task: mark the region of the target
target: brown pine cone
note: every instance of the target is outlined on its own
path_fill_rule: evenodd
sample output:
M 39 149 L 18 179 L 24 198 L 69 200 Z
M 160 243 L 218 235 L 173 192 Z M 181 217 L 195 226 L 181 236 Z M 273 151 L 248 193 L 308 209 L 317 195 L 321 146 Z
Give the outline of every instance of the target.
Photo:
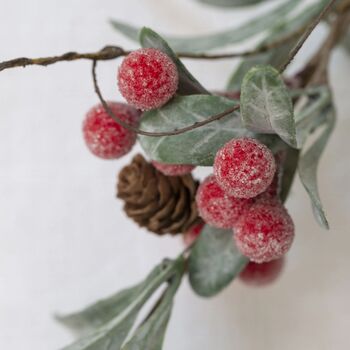
M 135 221 L 142 227 L 146 227 L 148 230 L 160 235 L 167 234 L 175 234 L 185 232 L 199 220 L 195 199 L 198 182 L 194 180 L 191 174 L 180 176 L 165 176 L 160 172 L 150 163 L 146 161 L 142 155 L 138 154 L 133 159 L 130 165 L 123 168 L 119 174 L 117 189 L 117 197 L 125 201 L 124 209 L 127 215 Z

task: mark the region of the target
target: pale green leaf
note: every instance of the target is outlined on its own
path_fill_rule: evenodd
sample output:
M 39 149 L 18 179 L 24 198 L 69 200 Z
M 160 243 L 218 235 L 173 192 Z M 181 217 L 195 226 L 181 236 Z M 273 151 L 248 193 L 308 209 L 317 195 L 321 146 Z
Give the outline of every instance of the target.
M 264 53 L 244 59 L 238 66 L 230 78 L 227 86 L 227 90 L 236 91 L 240 90 L 241 84 L 244 76 L 251 68 L 257 65 L 270 65 L 276 68 L 280 67 L 286 60 L 291 50 L 296 44 L 303 32 L 302 29 L 300 35 L 287 42 Z M 281 39 L 305 27 L 309 23 L 311 19 L 317 16 L 324 7 L 324 1 L 305 7 L 301 12 L 296 13 L 291 19 L 286 20 L 282 20 L 282 23 L 278 23 L 270 32 L 267 39 L 265 39 L 259 44 L 257 48 L 267 44 L 270 44 Z
M 171 314 L 173 304 L 173 300 L 181 281 L 184 270 L 184 261 L 180 261 L 180 267 L 176 275 L 172 279 L 169 286 L 161 297 L 151 315 L 138 327 L 129 341 L 123 346 L 122 350 L 161 350 L 166 330 Z
M 102 326 L 107 323 L 124 310 L 136 297 L 144 287 L 144 282 L 140 284 L 122 291 L 110 297 L 100 301 L 90 306 L 79 312 L 67 315 L 59 315 L 55 318 L 61 323 L 79 334 L 86 334 Z
M 206 225 L 196 242 L 192 250 L 189 260 L 189 278 L 192 287 L 197 294 L 208 297 L 217 294 L 223 289 L 237 276 L 249 260 L 240 253 L 234 243 L 232 230 L 223 230 Z
M 151 159 L 166 163 L 183 164 L 189 164 L 207 166 L 211 166 L 217 151 L 227 142 L 233 138 L 244 137 L 253 137 L 257 138 L 268 146 L 273 149 L 278 146 L 278 137 L 271 135 L 262 135 L 255 134 L 242 126 L 241 119 L 238 113 L 234 112 L 218 120 L 184 133 L 177 135 L 165 136 L 159 137 L 139 136 L 139 140 L 142 147 L 146 153 Z M 154 110 L 144 113 L 140 126 L 143 130 L 150 131 L 169 131 L 191 125 L 223 112 L 237 104 L 237 102 L 223 97 L 204 95 L 193 95 L 189 96 L 176 97 L 167 104 L 158 110 Z
M 173 276 L 178 268 L 177 261 L 167 261 L 157 266 L 144 281 L 139 291 L 133 300 L 129 303 L 117 314 L 108 322 L 93 332 L 78 340 L 74 343 L 64 348 L 63 350 L 103 350 L 120 349 L 134 323 L 137 316 L 140 310 L 144 304 L 159 286 Z
M 223 7 L 233 7 L 248 6 L 253 5 L 267 1 L 268 0 L 199 0 L 200 2 L 205 3 L 211 5 Z
M 293 104 L 287 89 L 278 71 L 270 66 L 258 66 L 251 69 L 246 75 L 242 83 L 241 96 L 241 113 L 243 122 L 246 128 L 255 132 L 262 133 L 277 133 L 286 143 L 295 148 L 297 147 L 296 132 L 293 109 Z
M 170 57 L 173 61 L 176 64 L 179 76 L 179 85 L 177 93 L 185 95 L 194 94 L 210 94 L 193 76 L 187 69 L 172 50 L 164 39 L 152 30 L 148 28 L 143 28 L 140 33 L 140 37 L 139 37 L 142 47 L 147 48 L 156 48 L 162 51 Z
M 261 14 L 256 18 L 238 27 L 235 27 L 218 33 L 195 37 L 180 38 L 176 37 L 164 36 L 164 37 L 171 47 L 171 48 L 177 52 L 202 52 L 240 42 L 260 33 L 268 29 L 273 27 L 292 11 L 302 0 L 295 0 L 284 3 L 267 13 Z M 139 29 L 119 21 L 113 20 L 111 22 L 113 27 L 132 40 L 137 40 Z
M 334 128 L 335 122 L 335 112 L 333 106 L 330 106 L 323 111 L 326 116 L 326 120 L 324 124 L 319 127 L 316 131 L 318 134 L 309 147 L 303 149 L 299 161 L 298 170 L 301 181 L 310 197 L 313 209 L 316 219 L 321 226 L 328 229 L 329 225 L 322 205 L 319 193 L 317 181 L 317 170 L 321 156 L 328 142 L 330 136 Z

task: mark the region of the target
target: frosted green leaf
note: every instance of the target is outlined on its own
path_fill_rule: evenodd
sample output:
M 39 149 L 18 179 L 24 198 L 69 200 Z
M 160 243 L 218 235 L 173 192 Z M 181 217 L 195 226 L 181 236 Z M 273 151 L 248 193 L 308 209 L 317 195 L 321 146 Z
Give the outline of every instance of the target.
M 241 271 L 249 260 L 240 253 L 234 243 L 232 230 L 223 230 L 206 225 L 196 242 L 192 250 L 189 260 L 189 277 L 191 285 L 195 292 L 202 296 L 209 297 L 218 293 L 228 285 Z
M 169 43 L 170 47 L 177 52 L 202 52 L 240 42 L 260 33 L 263 31 L 273 27 L 292 11 L 302 0 L 292 0 L 294 1 L 289 1 L 262 15 L 260 14 L 254 19 L 238 27 L 232 28 L 218 33 L 195 37 L 180 38 L 176 37 L 164 36 L 165 40 Z M 119 21 L 114 20 L 110 21 L 114 28 L 132 40 L 137 41 L 140 29 Z
M 120 349 L 132 327 L 140 310 L 144 304 L 159 286 L 173 276 L 178 268 L 178 260 L 174 261 L 168 261 L 157 266 L 142 283 L 138 291 L 131 302 L 125 304 L 123 308 L 118 309 L 118 313 L 106 323 L 92 332 L 89 333 L 72 344 L 64 348 L 63 350 L 103 350 Z
M 274 27 L 267 36 L 268 38 L 263 40 L 258 46 L 258 48 L 266 44 L 269 44 L 286 36 L 300 29 L 300 36 L 297 36 L 291 40 L 284 44 L 272 49 L 267 52 L 250 57 L 243 60 L 236 69 L 229 80 L 227 87 L 227 90 L 232 91 L 236 91 L 240 90 L 241 84 L 244 76 L 251 68 L 257 65 L 270 65 L 276 68 L 280 67 L 286 60 L 290 52 L 299 39 L 303 32 L 301 29 L 310 22 L 311 19 L 317 16 L 324 7 L 325 1 L 322 1 L 302 9 L 302 12 L 298 12 L 291 19 L 282 19 L 282 22 L 274 26 Z
M 246 128 L 255 132 L 262 133 L 277 133 L 286 143 L 295 148 L 297 147 L 296 130 L 294 119 L 293 106 L 289 93 L 278 71 L 270 66 L 258 66 L 251 69 L 246 75 L 243 81 L 241 91 L 241 113 L 243 122 Z
M 310 146 L 303 149 L 299 161 L 298 170 L 301 181 L 310 197 L 315 217 L 319 224 L 328 230 L 329 226 L 322 204 L 319 193 L 317 181 L 317 170 L 321 156 L 328 142 L 330 136 L 334 128 L 335 122 L 335 112 L 333 106 L 330 106 L 323 111 L 323 113 L 326 117 L 326 121 L 315 131 L 319 134 L 313 141 Z
M 165 334 L 170 317 L 173 305 L 173 300 L 181 281 L 184 269 L 184 261 L 180 261 L 180 267 L 177 274 L 172 279 L 169 286 L 158 301 L 155 309 L 151 314 L 136 330 L 131 338 L 122 348 L 122 350 L 161 350 Z
M 179 76 L 179 85 L 177 93 L 182 95 L 197 94 L 210 94 L 193 76 L 187 69 L 179 59 L 164 39 L 151 29 L 147 28 L 143 28 L 140 33 L 139 39 L 141 44 L 143 48 L 155 48 L 160 50 L 169 56 L 173 61 L 176 64 Z
M 131 303 L 144 287 L 144 282 L 140 284 L 122 291 L 108 298 L 101 300 L 79 312 L 67 315 L 62 315 L 56 316 L 56 319 L 61 323 L 71 329 L 78 334 L 86 334 L 102 326 L 107 323 L 120 313 Z
M 139 135 L 139 140 L 142 147 L 146 153 L 151 159 L 166 163 L 181 164 L 189 164 L 207 166 L 212 166 L 216 153 L 225 143 L 234 138 L 243 137 L 253 137 L 257 138 L 271 148 L 278 147 L 278 137 L 271 135 L 263 135 L 255 134 L 243 127 L 240 116 L 236 111 L 220 119 L 190 131 L 177 135 L 154 137 Z M 211 116 L 219 114 L 235 106 L 238 102 L 223 97 L 204 95 L 190 95 L 192 96 L 175 97 L 171 102 L 159 109 L 147 112 L 143 115 L 140 126 L 143 130 L 150 131 L 168 131 L 188 126 L 207 119 Z

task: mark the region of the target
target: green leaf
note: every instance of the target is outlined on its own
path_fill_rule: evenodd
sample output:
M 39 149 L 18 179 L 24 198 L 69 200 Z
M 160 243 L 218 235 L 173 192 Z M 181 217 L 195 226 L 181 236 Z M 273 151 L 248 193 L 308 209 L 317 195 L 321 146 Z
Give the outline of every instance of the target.
M 328 142 L 330 136 L 334 128 L 335 122 L 335 112 L 333 106 L 330 106 L 325 109 L 323 113 L 326 117 L 326 122 L 317 129 L 318 135 L 313 141 L 310 146 L 302 150 L 299 162 L 298 170 L 301 181 L 310 197 L 315 217 L 319 224 L 324 228 L 329 229 L 329 225 L 321 202 L 317 182 L 317 171 L 319 162 L 322 154 Z
M 156 307 L 150 315 L 141 326 L 138 327 L 130 340 L 123 346 L 122 350 L 161 350 L 168 322 L 170 318 L 173 305 L 173 299 L 180 285 L 184 270 L 184 261 L 180 262 L 181 266 L 178 272 L 172 279 L 169 286 L 161 297 L 157 303 Z
M 221 119 L 184 133 L 179 135 L 156 137 L 152 137 L 139 135 L 139 140 L 142 147 L 146 153 L 151 159 L 166 163 L 181 164 L 189 164 L 205 166 L 212 166 L 216 153 L 225 143 L 234 138 L 241 137 L 255 137 L 272 149 L 279 146 L 279 138 L 274 135 L 261 135 L 252 133 L 243 127 L 238 113 L 234 112 Z M 143 130 L 150 131 L 168 131 L 187 126 L 205 120 L 209 117 L 223 112 L 237 104 L 237 102 L 223 97 L 204 95 L 190 95 L 192 96 L 175 97 L 168 104 L 157 110 L 154 110 L 144 113 L 140 126 Z
M 140 310 L 144 304 L 158 287 L 174 275 L 179 267 L 178 264 L 178 260 L 174 261 L 167 261 L 157 266 L 142 283 L 139 291 L 132 301 L 123 308 L 109 321 L 105 324 L 69 346 L 65 347 L 64 350 L 101 350 L 120 349 L 124 341 L 131 329 Z
M 199 0 L 200 2 L 211 5 L 223 7 L 236 7 L 253 5 L 267 1 L 265 0 Z
M 102 326 L 112 320 L 117 315 L 121 313 L 138 295 L 145 286 L 145 281 L 135 286 L 124 290 L 108 298 L 101 300 L 79 312 L 63 316 L 59 315 L 55 317 L 58 321 L 78 334 L 86 334 Z
M 293 105 L 287 89 L 278 71 L 270 66 L 258 66 L 250 70 L 246 75 L 242 83 L 241 96 L 241 113 L 243 122 L 246 128 L 255 132 L 264 133 L 276 133 L 288 144 L 297 149 L 296 130 L 294 119 Z
M 264 53 L 244 59 L 238 66 L 232 75 L 227 85 L 227 90 L 232 91 L 236 91 L 240 90 L 243 78 L 248 71 L 253 67 L 257 65 L 270 65 L 277 68 L 285 62 L 291 50 L 298 41 L 303 32 L 300 31 L 300 35 L 282 45 L 280 45 Z M 268 39 L 264 39 L 258 46 L 258 48 L 267 44 L 270 44 L 283 38 L 301 29 L 310 22 L 310 20 L 318 15 L 324 6 L 324 1 L 302 8 L 302 13 L 296 13 L 293 18 L 289 19 L 277 24 L 270 32 L 268 35 Z
M 212 165 L 217 150 L 226 142 L 235 137 L 253 135 L 242 127 L 238 113 L 232 113 L 222 119 L 179 135 L 158 137 L 139 136 L 139 140 L 142 147 L 151 159 L 167 163 L 189 164 L 200 165 Z M 221 113 L 237 104 L 237 102 L 219 96 L 199 95 L 190 95 L 192 96 L 176 97 L 169 103 L 162 108 L 144 113 L 140 126 L 143 130 L 150 131 L 167 131 L 187 126 L 206 119 L 211 116 Z
M 237 276 L 247 263 L 248 259 L 239 252 L 234 243 L 232 230 L 223 230 L 206 225 L 192 250 L 189 260 L 189 278 L 192 287 L 197 294 L 207 297 L 212 296 L 218 293 L 223 289 Z
M 210 94 L 192 75 L 177 57 L 176 55 L 164 39 L 152 30 L 148 28 L 143 28 L 140 33 L 140 42 L 143 48 L 156 48 L 162 51 L 170 57 L 176 65 L 178 70 L 179 76 L 179 82 L 178 93 L 183 95 L 196 94 Z
M 273 27 L 292 11 L 301 1 L 299 0 L 292 0 L 279 6 L 267 13 L 261 14 L 256 18 L 238 27 L 233 28 L 213 34 L 196 37 L 191 37 L 183 38 L 164 36 L 172 49 L 178 52 L 201 52 L 221 47 L 240 42 L 260 33 L 263 31 Z M 114 28 L 132 40 L 137 40 L 139 29 L 119 21 L 114 20 L 110 21 Z

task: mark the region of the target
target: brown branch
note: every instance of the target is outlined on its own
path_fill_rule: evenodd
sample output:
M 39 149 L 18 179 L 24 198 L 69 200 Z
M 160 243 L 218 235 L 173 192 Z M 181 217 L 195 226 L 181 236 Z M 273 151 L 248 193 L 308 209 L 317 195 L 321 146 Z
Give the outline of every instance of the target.
M 105 46 L 102 50 L 92 53 L 84 53 L 70 52 L 57 56 L 38 58 L 28 58 L 24 57 L 6 61 L 0 63 L 0 72 L 6 69 L 18 67 L 24 67 L 29 65 L 33 65 L 46 66 L 54 64 L 58 62 L 79 60 L 83 59 L 90 60 L 109 60 L 117 58 L 121 56 L 127 55 L 130 51 L 125 51 L 123 48 L 115 46 Z
M 1 62 L 0 63 L 0 72 L 6 69 L 21 67 L 25 67 L 31 65 L 48 66 L 59 62 L 63 62 L 81 60 L 94 60 L 98 61 L 115 59 L 119 57 L 128 55 L 131 51 L 127 51 L 120 47 L 116 46 L 106 46 L 101 50 L 91 53 L 68 52 L 62 55 L 56 56 L 37 58 L 31 58 L 23 57 Z M 249 50 L 240 52 L 235 52 L 219 54 L 193 53 L 179 52 L 176 56 L 183 58 L 201 60 L 214 60 L 231 58 L 248 57 L 263 53 L 280 46 L 300 35 L 305 28 L 302 27 L 274 41 L 265 44 L 253 50 Z
M 134 132 L 138 134 L 152 137 L 171 136 L 178 135 L 190 131 L 208 124 L 221 119 L 232 113 L 240 108 L 240 105 L 236 105 L 229 109 L 221 113 L 212 116 L 204 120 L 182 128 L 176 129 L 170 131 L 158 132 L 151 132 L 139 129 L 125 122 L 116 116 L 108 105 L 103 97 L 98 85 L 96 71 L 97 61 L 94 59 L 92 67 L 92 72 L 94 87 L 94 89 L 102 105 L 108 114 L 119 124 L 125 128 Z
M 287 60 L 286 61 L 279 69 L 280 73 L 283 73 L 288 66 L 293 60 L 302 47 L 313 31 L 316 27 L 331 9 L 336 2 L 338 0 L 330 0 L 329 2 L 311 24 L 310 24 L 302 37 L 294 48 L 290 53 Z

